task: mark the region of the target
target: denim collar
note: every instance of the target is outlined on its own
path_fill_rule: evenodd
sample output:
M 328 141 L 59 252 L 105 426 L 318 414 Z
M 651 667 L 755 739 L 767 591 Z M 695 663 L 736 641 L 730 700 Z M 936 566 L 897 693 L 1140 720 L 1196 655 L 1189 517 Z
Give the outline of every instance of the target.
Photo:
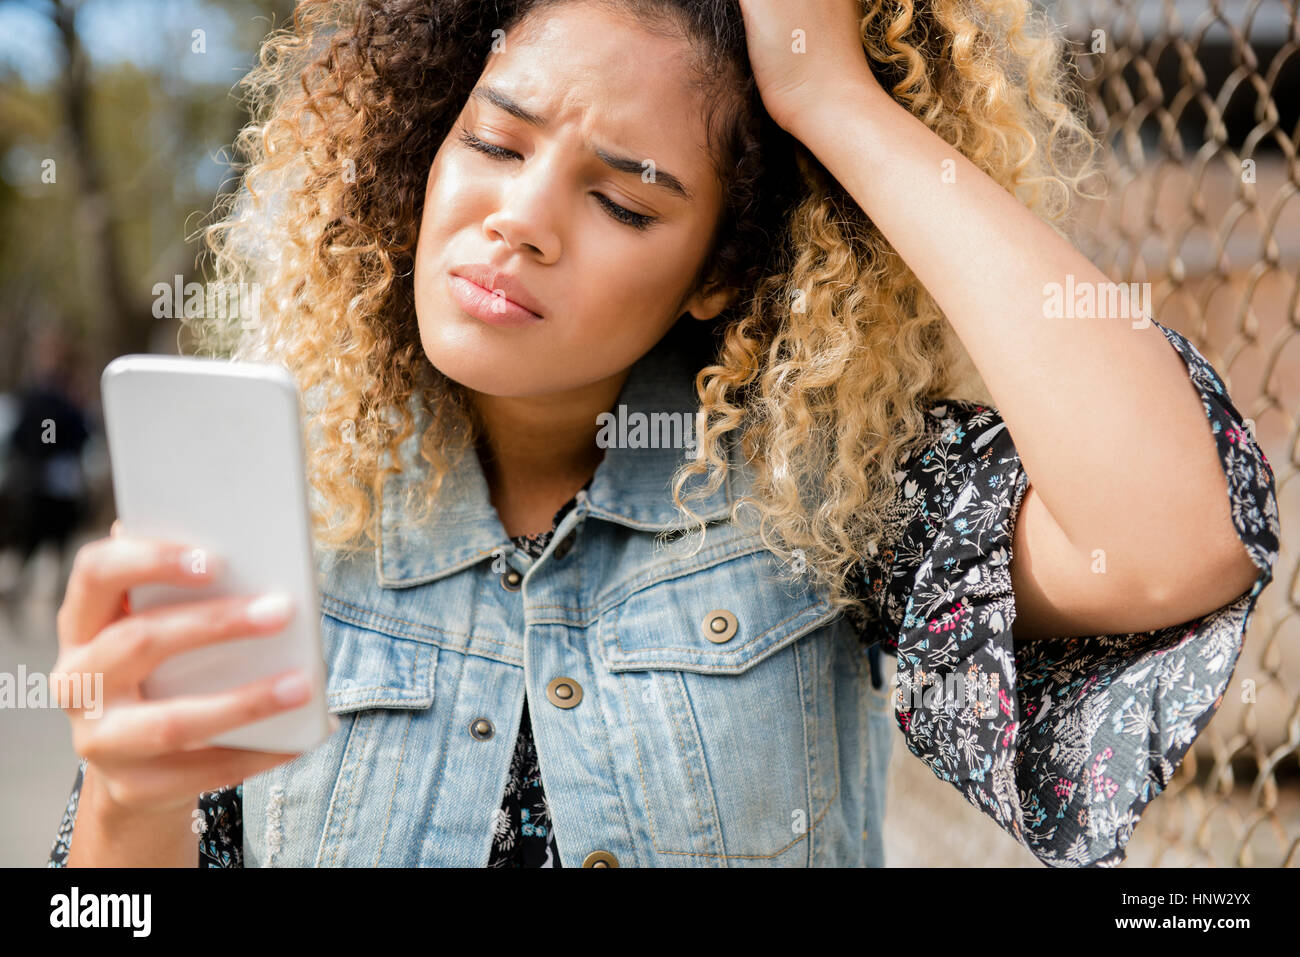
M 477 455 L 469 449 L 446 477 L 431 519 L 420 523 L 408 514 L 402 503 L 409 486 L 423 482 L 427 466 L 418 455 L 418 439 L 427 423 L 426 414 L 416 409 L 417 431 L 402 444 L 404 474 L 385 478 L 381 507 L 381 548 L 376 572 L 382 587 L 404 587 L 438 579 L 489 557 L 497 547 L 514 548 L 490 500 L 488 486 Z M 578 493 L 576 505 L 563 524 L 580 522 L 589 516 L 636 529 L 657 532 L 691 527 L 692 523 L 672 502 L 671 477 L 692 452 L 682 448 L 628 448 L 616 446 L 607 448 L 587 491 Z M 692 428 L 697 405 L 693 380 L 699 369 L 676 350 L 669 334 L 636 363 L 630 371 L 615 406 L 624 405 L 630 418 L 635 411 L 644 414 L 669 412 L 689 415 Z M 742 490 L 737 477 L 737 452 L 733 441 L 725 445 L 731 466 L 725 482 L 707 496 L 689 503 L 705 522 L 728 519 L 733 503 Z M 682 492 L 705 485 L 705 476 L 691 476 Z

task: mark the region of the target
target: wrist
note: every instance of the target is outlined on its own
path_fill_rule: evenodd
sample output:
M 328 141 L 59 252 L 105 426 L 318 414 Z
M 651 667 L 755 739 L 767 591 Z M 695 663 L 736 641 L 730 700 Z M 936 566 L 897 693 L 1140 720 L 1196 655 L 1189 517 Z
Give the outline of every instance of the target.
M 85 798 L 89 795 L 95 815 L 107 825 L 154 820 L 171 820 L 190 817 L 193 809 L 197 808 L 197 796 L 160 804 L 145 806 L 121 803 L 114 798 L 101 775 L 92 771 L 93 765 L 88 763 L 83 775 L 82 798 L 81 804 L 86 804 Z
M 110 866 L 189 867 L 195 864 L 198 838 L 192 823 L 192 811 L 187 803 L 157 808 L 141 808 L 118 803 L 97 780 L 91 765 L 87 764 L 66 862 L 67 868 Z M 194 803 L 197 808 L 197 794 Z
M 821 142 L 831 142 L 842 138 L 846 120 L 870 117 L 890 106 L 900 106 L 879 84 L 872 75 L 857 79 L 842 79 L 833 83 L 823 83 L 793 101 L 783 109 L 780 117 L 772 116 L 784 130 L 797 138 L 813 151 Z

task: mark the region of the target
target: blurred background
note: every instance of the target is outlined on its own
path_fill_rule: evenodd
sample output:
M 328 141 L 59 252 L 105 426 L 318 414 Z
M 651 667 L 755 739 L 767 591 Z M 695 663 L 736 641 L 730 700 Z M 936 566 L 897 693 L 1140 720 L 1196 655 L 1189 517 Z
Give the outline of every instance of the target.
M 196 237 L 219 195 L 238 186 L 228 148 L 246 118 L 237 87 L 265 33 L 291 19 L 293 0 L 0 0 L 0 673 L 49 671 L 56 658 L 55 616 L 75 549 L 108 533 L 114 508 L 99 406 L 98 377 L 109 359 L 128 352 L 184 352 L 177 320 L 160 314 L 154 286 L 204 282 Z M 1261 598 L 1230 692 L 1165 793 L 1146 810 L 1124 866 L 1279 866 L 1300 864 L 1300 625 L 1297 609 L 1297 411 L 1300 407 L 1300 176 L 1296 154 L 1300 101 L 1297 0 L 1176 0 L 1092 3 L 1062 0 L 1046 8 L 1066 30 L 1090 121 L 1105 143 L 1109 199 L 1085 209 L 1075 241 L 1114 281 L 1150 281 L 1156 318 L 1193 340 L 1223 377 L 1275 468 L 1284 535 L 1273 583 Z M 0 709 L 0 866 L 44 866 L 77 768 L 66 719 L 59 710 Z M 1041 865 L 916 759 L 897 739 L 891 769 L 886 858 L 891 866 Z

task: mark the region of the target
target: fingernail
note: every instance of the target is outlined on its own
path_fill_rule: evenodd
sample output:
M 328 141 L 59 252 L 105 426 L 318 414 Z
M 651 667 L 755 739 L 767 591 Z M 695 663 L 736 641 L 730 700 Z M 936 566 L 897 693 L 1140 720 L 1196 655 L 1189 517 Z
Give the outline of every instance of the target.
M 292 609 L 292 598 L 284 592 L 274 592 L 260 596 L 248 605 L 246 611 L 247 619 L 256 624 L 268 624 L 277 622 L 287 617 Z
M 280 704 L 290 705 L 304 701 L 308 697 L 310 689 L 306 677 L 300 672 L 294 672 L 278 680 L 273 687 L 273 695 Z

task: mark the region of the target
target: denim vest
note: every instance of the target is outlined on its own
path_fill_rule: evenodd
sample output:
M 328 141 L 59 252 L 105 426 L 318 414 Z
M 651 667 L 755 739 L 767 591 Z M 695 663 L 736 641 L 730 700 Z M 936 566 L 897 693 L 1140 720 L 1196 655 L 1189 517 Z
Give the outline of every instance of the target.
M 845 614 L 833 614 L 825 594 L 778 564 L 750 525 L 731 521 L 731 506 L 749 487 L 749 473 L 733 446 L 728 481 L 694 509 L 710 522 L 701 547 L 697 531 L 656 546 L 656 532 L 690 527 L 672 502 L 669 480 L 689 449 L 608 447 L 592 481 L 536 560 L 515 549 L 489 500 L 486 480 L 472 451 L 446 480 L 435 519 L 421 524 L 404 515 L 401 492 L 421 478 L 415 433 L 403 446 L 405 474 L 388 478 L 383 490 L 380 548 L 359 559 L 317 553 L 329 708 L 341 725 L 321 747 L 243 782 L 244 864 L 251 866 L 483 866 L 487 863 L 526 697 L 556 844 L 564 866 L 882 866 L 886 772 L 895 724 L 887 686 L 873 682 L 858 635 Z M 632 368 L 619 399 L 629 412 L 695 414 L 694 368 L 665 339 Z

